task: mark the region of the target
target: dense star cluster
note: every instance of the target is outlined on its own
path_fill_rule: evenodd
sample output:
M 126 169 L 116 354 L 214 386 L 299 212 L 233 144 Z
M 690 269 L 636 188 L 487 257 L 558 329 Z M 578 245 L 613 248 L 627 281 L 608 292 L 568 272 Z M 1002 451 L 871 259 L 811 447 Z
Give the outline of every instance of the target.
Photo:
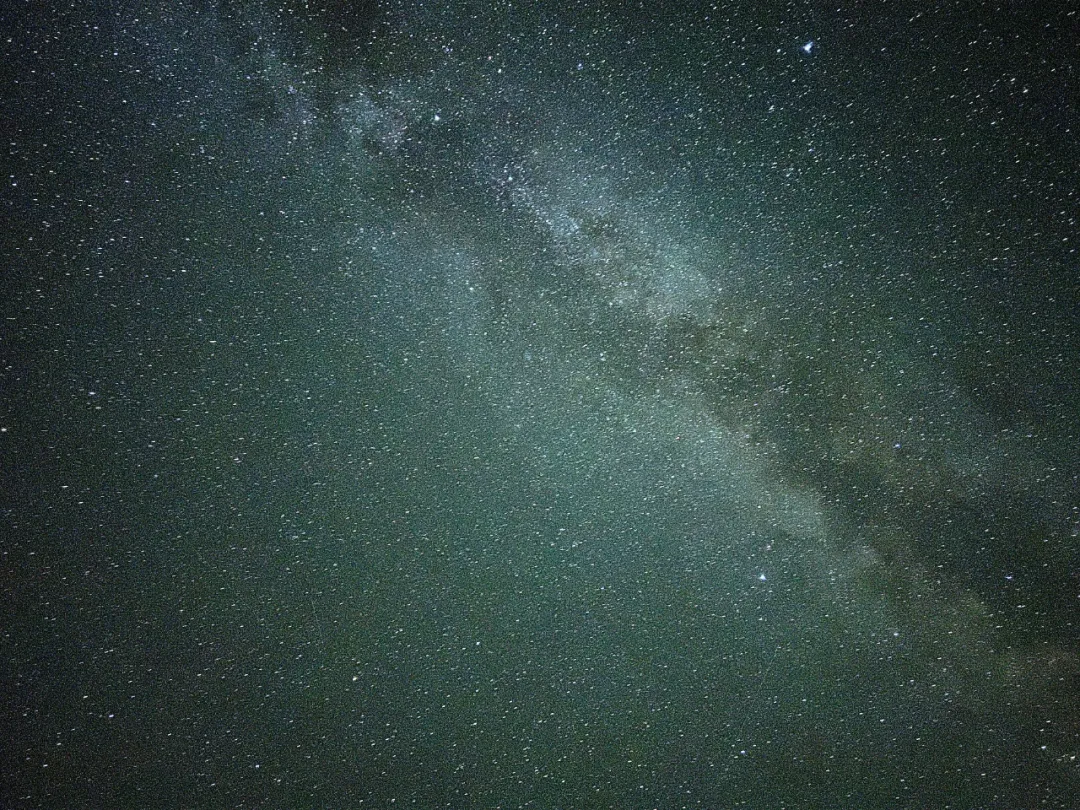
M 4 219 L 0 386 L 0 674 L 4 686 L 2 807 L 941 808 L 1080 807 L 1080 175 L 1079 14 L 1068 5 L 877 2 L 842 8 L 785 0 L 694 2 L 146 2 L 16 4 L 3 18 Z

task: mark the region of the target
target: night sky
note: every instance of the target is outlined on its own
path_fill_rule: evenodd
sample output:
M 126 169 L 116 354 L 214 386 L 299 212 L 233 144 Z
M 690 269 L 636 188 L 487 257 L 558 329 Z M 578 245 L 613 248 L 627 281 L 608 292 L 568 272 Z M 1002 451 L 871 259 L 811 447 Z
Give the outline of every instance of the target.
M 535 2 L 34 2 L 10 0 L 1 15 L 3 153 L 0 310 L 0 808 L 1077 808 L 1080 797 L 1080 9 L 1073 3 Z

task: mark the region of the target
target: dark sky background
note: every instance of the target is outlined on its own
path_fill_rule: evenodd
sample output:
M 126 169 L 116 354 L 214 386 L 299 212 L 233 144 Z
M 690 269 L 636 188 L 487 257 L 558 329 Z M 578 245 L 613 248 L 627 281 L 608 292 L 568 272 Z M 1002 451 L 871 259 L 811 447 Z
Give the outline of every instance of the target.
M 9 3 L 3 12 L 3 283 L 0 295 L 0 674 L 3 682 L 0 805 L 6 807 L 1055 808 L 1080 807 L 1080 94 L 1080 12 L 1071 3 L 347 3 Z

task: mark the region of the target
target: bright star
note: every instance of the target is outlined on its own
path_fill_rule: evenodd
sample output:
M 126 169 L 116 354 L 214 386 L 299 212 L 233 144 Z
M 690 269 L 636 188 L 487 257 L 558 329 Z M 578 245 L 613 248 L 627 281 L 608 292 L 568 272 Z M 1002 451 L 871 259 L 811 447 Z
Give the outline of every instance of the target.
M 801 50 L 806 54 L 810 54 L 815 45 L 816 44 L 814 40 L 809 40 L 801 46 Z

